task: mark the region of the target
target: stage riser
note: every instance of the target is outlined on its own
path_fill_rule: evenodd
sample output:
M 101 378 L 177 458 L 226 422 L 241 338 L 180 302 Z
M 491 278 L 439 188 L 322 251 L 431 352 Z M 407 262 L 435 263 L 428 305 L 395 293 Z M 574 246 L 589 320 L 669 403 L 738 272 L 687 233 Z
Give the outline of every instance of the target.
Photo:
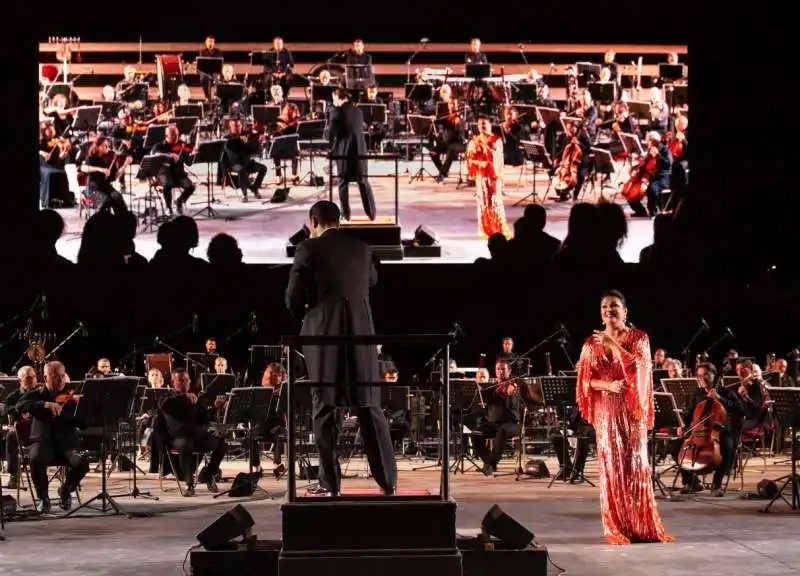
M 407 576 L 411 575 L 428 576 L 463 576 L 461 558 L 457 551 L 447 554 L 418 554 L 410 551 L 406 553 L 375 556 L 364 555 L 343 556 L 288 557 L 282 553 L 279 560 L 279 576 L 307 576 L 315 574 L 324 574 L 354 576 Z
M 345 224 L 339 229 L 350 236 L 370 245 L 375 256 L 382 260 L 402 260 L 404 253 L 401 238 L 401 226 L 381 224 L 380 225 L 360 224 L 355 225 Z M 286 249 L 286 255 L 290 258 L 294 258 L 295 247 L 290 245 Z
M 283 526 L 283 550 L 289 552 L 339 550 L 400 550 L 421 549 L 438 550 L 455 549 L 456 543 L 455 524 L 456 506 L 454 502 L 421 501 L 375 502 L 364 501 L 360 502 L 327 502 L 287 503 L 282 506 Z
M 371 246 L 374 255 L 381 261 L 399 261 L 403 260 L 405 252 L 403 246 L 397 245 L 399 246 Z M 296 250 L 295 246 L 288 245 L 286 248 L 286 256 L 289 258 L 293 258 Z M 422 257 L 424 256 L 415 255 L 414 257 Z M 424 257 L 434 257 L 425 255 Z M 439 256 L 442 255 L 440 251 Z

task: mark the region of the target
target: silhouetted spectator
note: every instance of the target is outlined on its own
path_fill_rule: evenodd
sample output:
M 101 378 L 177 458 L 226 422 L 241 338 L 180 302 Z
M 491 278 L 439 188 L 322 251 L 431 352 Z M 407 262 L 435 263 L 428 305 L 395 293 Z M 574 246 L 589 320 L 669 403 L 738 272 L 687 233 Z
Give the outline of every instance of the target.
M 211 238 L 207 251 L 208 262 L 213 265 L 222 266 L 230 266 L 242 264 L 243 255 L 236 239 L 228 234 L 220 233 Z
M 627 236 L 628 228 L 624 210 L 617 204 L 606 201 L 601 201 L 597 204 L 598 212 L 598 244 L 599 256 L 604 265 L 622 265 L 623 261 L 618 251 Z
M 509 252 L 509 246 L 508 241 L 502 233 L 495 233 L 490 236 L 487 241 L 487 246 L 490 253 L 490 259 L 482 257 L 476 259 L 475 264 L 481 264 L 491 263 L 494 264 L 504 264 L 508 262 Z
M 50 273 L 50 277 L 58 277 L 59 272 L 72 270 L 75 264 L 58 254 L 56 247 L 57 242 L 63 234 L 65 227 L 64 219 L 54 210 L 46 209 L 37 213 L 37 232 L 36 239 L 38 243 L 39 261 L 42 268 Z
M 666 214 L 658 214 L 653 221 L 653 243 L 640 250 L 639 259 L 640 264 L 651 264 L 663 259 L 665 255 L 671 252 L 672 234 L 675 224 L 672 215 Z
M 131 212 L 123 212 L 117 217 L 120 219 L 118 232 L 120 236 L 121 251 L 125 262 L 129 267 L 143 267 L 148 263 L 147 259 L 136 251 L 135 240 L 138 224 L 137 216 Z
M 205 261 L 190 254 L 191 251 L 199 245 L 199 232 L 196 222 L 188 216 L 179 216 L 167 222 L 160 227 L 157 236 L 157 240 L 161 247 L 149 262 L 155 265 L 179 266 L 205 264 Z
M 521 261 L 531 265 L 538 266 L 549 262 L 560 247 L 561 242 L 544 231 L 547 216 L 545 208 L 539 204 L 532 204 L 526 207 L 522 218 L 518 219 L 514 224 L 515 236 L 509 243 L 511 257 L 516 261 Z
M 78 264 L 82 266 L 101 267 L 105 268 L 122 266 L 125 262 L 120 241 L 121 236 L 119 228 L 121 223 L 119 217 L 108 211 L 98 211 L 87 220 L 84 226 L 78 256 Z
M 599 225 L 599 211 L 596 205 L 587 203 L 577 203 L 571 208 L 568 223 L 568 233 L 560 249 L 554 256 L 554 261 L 560 265 L 572 266 L 580 266 L 586 264 L 595 265 L 594 259 L 598 253 L 597 237 Z

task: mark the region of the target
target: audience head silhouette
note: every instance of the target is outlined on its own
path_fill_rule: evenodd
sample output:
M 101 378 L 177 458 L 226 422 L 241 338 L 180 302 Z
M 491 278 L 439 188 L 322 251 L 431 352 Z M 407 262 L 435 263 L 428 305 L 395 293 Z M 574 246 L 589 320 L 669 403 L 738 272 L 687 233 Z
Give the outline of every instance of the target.
M 315 203 L 311 208 L 309 212 L 309 222 L 310 236 L 314 238 L 318 237 L 327 230 L 333 228 L 338 228 L 340 223 L 341 215 L 340 208 L 334 203 L 326 200 L 322 200 Z
M 213 265 L 222 265 L 224 266 L 242 264 L 243 255 L 236 239 L 228 234 L 223 233 L 219 233 L 212 238 L 207 249 L 207 257 L 209 262 Z

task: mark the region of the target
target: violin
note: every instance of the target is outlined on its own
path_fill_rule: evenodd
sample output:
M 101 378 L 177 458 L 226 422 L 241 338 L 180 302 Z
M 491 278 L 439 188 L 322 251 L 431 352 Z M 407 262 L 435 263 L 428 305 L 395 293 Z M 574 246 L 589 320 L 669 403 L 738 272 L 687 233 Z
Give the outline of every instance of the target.
M 695 407 L 692 415 L 691 426 L 678 454 L 678 460 L 682 469 L 702 476 L 713 471 L 721 464 L 722 460 L 720 445 L 720 436 L 728 421 L 727 411 L 715 393 L 700 402 Z M 712 388 L 708 392 L 717 391 Z

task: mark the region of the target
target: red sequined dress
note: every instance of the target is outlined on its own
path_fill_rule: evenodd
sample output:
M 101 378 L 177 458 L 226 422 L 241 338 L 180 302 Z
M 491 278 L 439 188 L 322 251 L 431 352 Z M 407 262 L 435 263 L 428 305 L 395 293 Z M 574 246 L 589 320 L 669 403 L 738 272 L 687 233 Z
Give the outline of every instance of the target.
M 649 339 L 646 332 L 630 328 L 618 341 L 624 351 L 621 360 L 616 358 L 601 345 L 595 344 L 592 337 L 585 342 L 578 365 L 577 401 L 581 414 L 595 428 L 599 462 L 601 514 L 605 538 L 612 544 L 627 544 L 632 542 L 665 542 L 673 540 L 665 532 L 655 501 L 648 457 L 648 429 L 652 428 L 654 415 L 652 373 Z M 622 380 L 627 384 L 622 394 L 591 389 L 591 380 L 613 381 Z
M 487 136 L 480 134 L 472 138 L 467 148 L 467 159 L 468 179 L 475 181 L 476 189 L 478 228 L 479 235 L 484 239 L 496 233 L 501 233 L 508 238 L 512 237 L 505 215 L 502 192 L 504 156 L 502 138 L 494 134 Z

